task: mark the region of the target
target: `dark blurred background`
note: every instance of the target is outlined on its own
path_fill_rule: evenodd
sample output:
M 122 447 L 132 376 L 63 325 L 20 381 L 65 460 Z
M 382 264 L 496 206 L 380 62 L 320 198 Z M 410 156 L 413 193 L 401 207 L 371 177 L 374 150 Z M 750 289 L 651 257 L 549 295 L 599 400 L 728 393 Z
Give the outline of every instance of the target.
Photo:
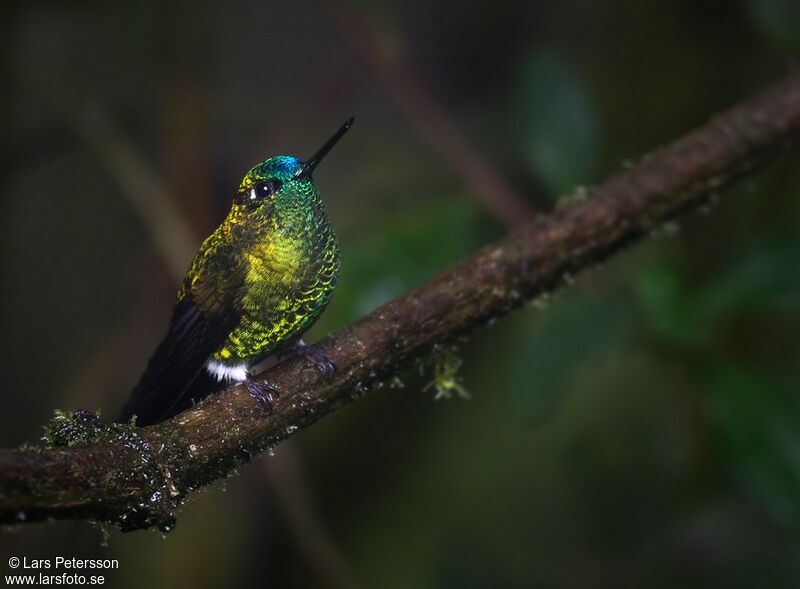
M 785 74 L 800 51 L 800 5 L 794 0 L 513 1 L 189 2 L 5 1 L 0 9 L 0 262 L 2 266 L 0 443 L 7 447 L 38 439 L 54 408 L 100 408 L 105 416 L 115 415 L 166 326 L 179 277 L 202 238 L 224 217 L 234 188 L 249 167 L 269 154 L 309 155 L 352 113 L 357 124 L 315 175 L 344 249 L 340 286 L 311 340 L 342 326 L 504 233 L 511 221 L 556 207 L 559 196 L 601 179 Z M 800 587 L 800 168 L 796 154 L 739 184 L 716 203 L 578 278 L 574 285 L 481 331 L 460 346 L 461 378 L 472 399 L 434 400 L 431 369 L 400 375 L 400 380 L 331 415 L 190 501 L 166 539 L 153 532 L 105 535 L 87 523 L 24 526 L 0 534 L 0 556 L 118 557 L 122 568 L 107 574 L 112 587 L 756 587 Z

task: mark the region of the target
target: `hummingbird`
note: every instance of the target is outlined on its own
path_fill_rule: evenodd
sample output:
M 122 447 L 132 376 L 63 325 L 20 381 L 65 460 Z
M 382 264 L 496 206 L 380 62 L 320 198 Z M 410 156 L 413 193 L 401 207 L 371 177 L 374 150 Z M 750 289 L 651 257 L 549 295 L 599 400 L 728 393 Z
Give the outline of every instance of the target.
M 117 420 L 126 423 L 135 415 L 137 426 L 154 424 L 186 408 L 192 401 L 223 388 L 229 382 L 240 382 L 270 410 L 278 390 L 269 382 L 252 378 L 251 369 L 268 357 L 301 352 L 326 376 L 332 375 L 336 368 L 329 359 L 303 344 L 301 338 L 325 310 L 337 283 L 340 261 L 339 246 L 311 173 L 354 123 L 352 116 L 312 157 L 304 161 L 294 156 L 276 156 L 265 159 L 247 172 L 234 195 L 227 217 L 202 243 L 177 291 L 177 300 L 166 332 Z

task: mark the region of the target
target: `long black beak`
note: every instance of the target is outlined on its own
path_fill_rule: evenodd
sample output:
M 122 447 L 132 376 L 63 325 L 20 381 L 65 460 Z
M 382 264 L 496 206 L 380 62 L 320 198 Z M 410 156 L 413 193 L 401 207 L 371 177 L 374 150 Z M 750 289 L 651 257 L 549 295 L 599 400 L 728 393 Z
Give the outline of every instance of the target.
M 350 128 L 354 122 L 354 117 L 350 117 L 324 145 L 310 158 L 303 163 L 301 168 L 295 177 L 300 178 L 310 176 L 314 170 L 321 161 Z

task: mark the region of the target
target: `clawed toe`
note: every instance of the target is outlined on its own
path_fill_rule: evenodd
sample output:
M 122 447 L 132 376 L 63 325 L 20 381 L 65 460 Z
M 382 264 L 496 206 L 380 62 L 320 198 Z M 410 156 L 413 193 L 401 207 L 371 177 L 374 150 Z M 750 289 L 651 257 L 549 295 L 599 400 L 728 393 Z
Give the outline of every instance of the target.
M 336 370 L 336 366 L 328 357 L 321 353 L 313 350 L 304 351 L 302 352 L 306 357 L 324 377 L 328 378 L 332 377 Z
M 308 346 L 300 339 L 289 351 L 285 353 L 285 356 L 300 355 L 304 357 L 314 365 L 314 366 L 324 377 L 329 378 L 336 372 L 336 365 L 323 353 L 314 347 Z
M 270 414 L 272 413 L 273 405 L 274 401 L 277 397 L 279 389 L 267 381 L 257 381 L 249 378 L 243 382 L 244 384 L 251 396 L 252 396 L 262 403 Z

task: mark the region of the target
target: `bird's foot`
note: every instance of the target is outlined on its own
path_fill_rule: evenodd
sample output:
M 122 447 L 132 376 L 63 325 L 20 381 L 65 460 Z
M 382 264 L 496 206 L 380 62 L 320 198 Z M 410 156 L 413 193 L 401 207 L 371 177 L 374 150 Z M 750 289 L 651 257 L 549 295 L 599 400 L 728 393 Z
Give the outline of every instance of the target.
M 243 383 L 252 397 L 260 401 L 264 406 L 269 414 L 272 414 L 273 404 L 279 392 L 276 386 L 265 380 L 258 380 L 248 377 Z
M 326 378 L 330 378 L 336 372 L 336 366 L 326 355 L 313 346 L 308 346 L 300 339 L 290 352 L 290 355 L 301 355 L 311 362 L 318 371 Z
M 331 378 L 336 372 L 336 364 L 328 358 L 324 353 L 312 348 L 306 348 L 300 352 L 300 353 L 306 357 L 325 378 Z

